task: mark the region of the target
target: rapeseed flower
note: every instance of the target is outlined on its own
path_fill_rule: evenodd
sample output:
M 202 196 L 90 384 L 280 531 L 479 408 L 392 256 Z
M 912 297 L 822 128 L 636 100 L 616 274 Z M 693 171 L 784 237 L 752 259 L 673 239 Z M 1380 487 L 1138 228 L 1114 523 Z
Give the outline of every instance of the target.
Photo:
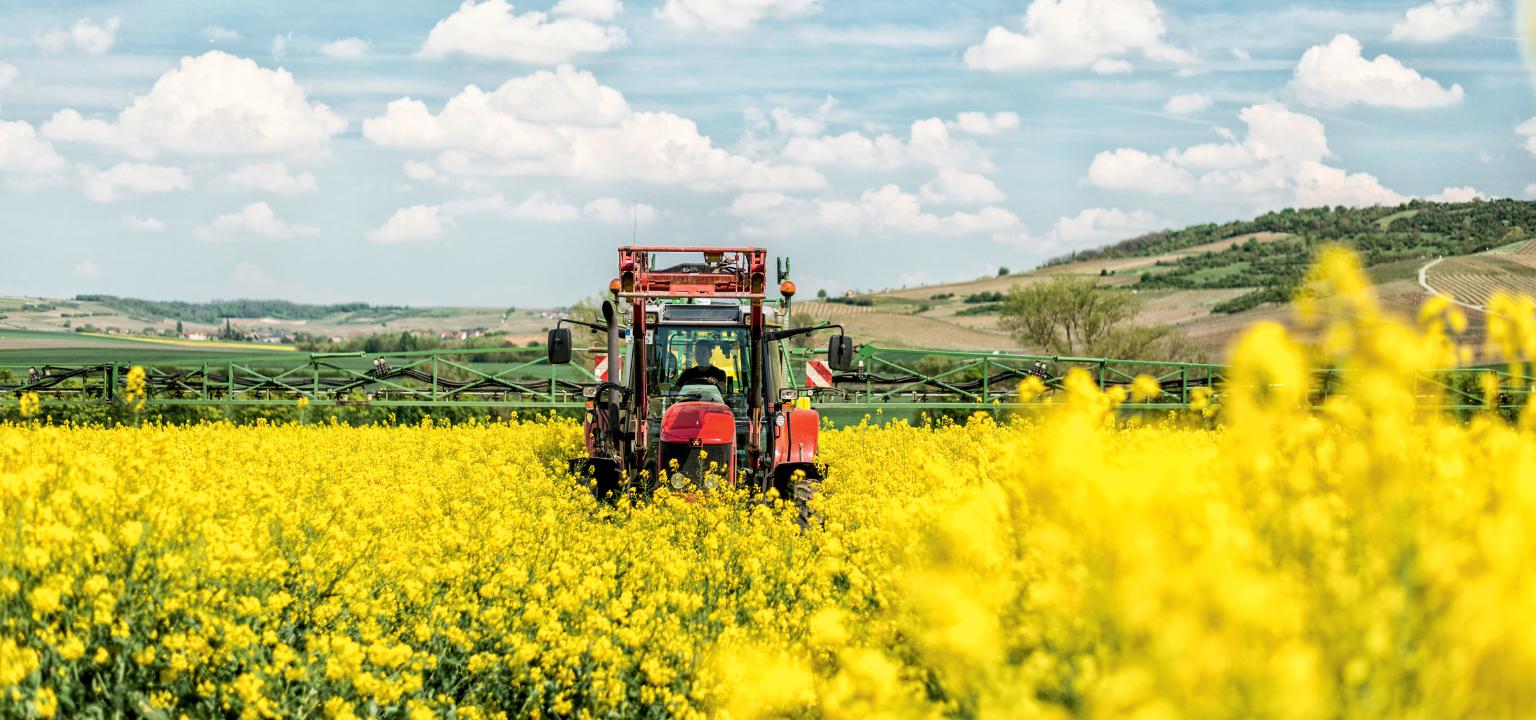
M 551 417 L 492 423 L 362 427 L 290 424 L 97 427 L 0 423 L 0 717 L 112 717 L 126 697 L 141 714 L 198 717 L 526 717 L 816 715 L 838 717 L 1524 717 L 1536 703 L 1536 638 L 1527 627 L 1536 610 L 1536 405 L 1511 424 L 1492 412 L 1465 420 L 1421 409 L 1438 401 L 1424 374 L 1450 355 L 1466 320 L 1453 305 L 1431 299 L 1415 322 L 1398 322 L 1372 298 L 1355 260 L 1329 252 L 1307 279 L 1296 335 L 1282 324 L 1257 326 L 1236 345 L 1227 383 L 1189 391 L 1192 410 L 1132 424 L 1118 417 L 1119 402 L 1157 400 L 1163 389 L 1146 375 L 1106 393 L 1085 372 L 1068 375 L 1037 414 L 913 425 L 874 413 L 863 424 L 822 431 L 821 449 L 830 469 L 811 504 L 815 521 L 802 528 L 795 507 L 719 492 L 597 503 L 564 465 L 582 446 L 580 425 Z M 1489 348 L 1503 363 L 1527 363 L 1536 352 L 1536 304 L 1508 297 L 1490 301 Z M 1327 400 L 1316 393 L 1320 367 L 1340 367 Z M 1025 402 L 1047 393 L 1046 383 L 1031 377 L 1018 384 Z M 1490 406 L 1517 388 L 1490 374 Z

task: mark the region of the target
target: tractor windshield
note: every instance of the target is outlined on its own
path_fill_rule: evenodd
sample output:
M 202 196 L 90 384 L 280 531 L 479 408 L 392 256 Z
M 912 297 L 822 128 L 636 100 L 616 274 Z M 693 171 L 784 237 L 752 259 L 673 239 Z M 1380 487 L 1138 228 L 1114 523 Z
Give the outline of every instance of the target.
M 745 405 L 745 379 L 750 377 L 747 328 L 737 326 L 707 326 L 663 325 L 655 329 L 651 349 L 651 385 L 656 395 L 674 401 L 685 387 L 714 386 L 728 405 Z

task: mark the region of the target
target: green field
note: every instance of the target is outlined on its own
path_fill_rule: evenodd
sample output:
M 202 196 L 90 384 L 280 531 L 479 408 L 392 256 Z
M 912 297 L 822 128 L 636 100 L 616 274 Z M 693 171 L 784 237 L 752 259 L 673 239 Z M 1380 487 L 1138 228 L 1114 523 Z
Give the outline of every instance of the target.
M 126 337 L 9 329 L 0 329 L 0 366 L 63 365 L 82 365 L 112 362 L 120 363 L 219 362 L 242 359 L 297 359 L 303 356 L 289 350 L 262 344 L 250 344 L 246 347 L 229 347 L 230 343 L 211 344 L 205 348 L 190 343 L 178 344 Z
M 1382 230 L 1388 229 L 1392 222 L 1401 219 L 1414 217 L 1420 212 L 1416 210 L 1405 210 L 1397 212 L 1382 218 L 1376 221 L 1377 227 Z

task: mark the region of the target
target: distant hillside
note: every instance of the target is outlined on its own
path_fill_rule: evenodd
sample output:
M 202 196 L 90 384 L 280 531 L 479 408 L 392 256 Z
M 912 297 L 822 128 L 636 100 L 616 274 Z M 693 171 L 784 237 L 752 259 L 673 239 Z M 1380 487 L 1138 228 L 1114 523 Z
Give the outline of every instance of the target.
M 375 335 L 399 337 L 402 333 L 423 338 L 453 336 L 460 339 L 493 335 L 520 346 L 540 339 L 557 314 L 550 310 L 523 308 L 457 307 L 414 307 L 349 303 L 325 305 L 296 303 L 282 300 L 222 300 L 204 303 L 148 300 L 87 293 L 68 300 L 0 296 L 0 330 L 166 337 L 205 338 L 231 336 L 271 343 L 309 343 L 340 344 Z M 0 337 L 0 350 L 12 344 Z
M 1043 281 L 1055 275 L 1091 276 L 1100 285 L 1135 293 L 1142 304 L 1141 323 L 1175 325 L 1219 358 L 1230 340 L 1255 321 L 1288 319 L 1285 306 L 1320 247 L 1333 242 L 1359 252 L 1387 308 L 1410 315 L 1430 292 L 1451 294 L 1475 311 L 1493 290 L 1532 290 L 1536 280 L 1536 201 L 1497 200 L 1450 204 L 1415 201 L 1397 207 L 1287 209 L 1248 220 L 1156 232 L 1052 260 L 1029 272 L 940 285 L 890 290 L 800 305 L 801 310 L 815 317 L 836 320 L 861 339 L 889 345 L 986 350 L 1023 349 L 997 327 L 999 298 L 1017 285 Z M 1481 335 L 1481 315 L 1472 312 L 1471 342 Z
M 1291 297 L 1319 247 L 1336 243 L 1355 249 L 1367 267 L 1384 266 L 1402 261 L 1474 254 L 1526 239 L 1536 227 L 1536 202 L 1505 199 L 1452 204 L 1415 201 L 1396 207 L 1289 209 L 1260 216 L 1252 221 L 1200 226 L 1149 234 L 1097 249 L 1055 259 L 1044 265 L 1044 270 L 1068 264 L 1134 257 L 1145 257 L 1174 252 L 1217 240 L 1259 233 L 1285 233 L 1286 239 L 1265 243 L 1254 239 L 1223 249 L 1158 262 L 1140 274 L 1138 287 L 1193 290 L 1243 288 L 1250 290 L 1212 309 L 1220 313 L 1240 312 L 1265 303 L 1282 303 Z
M 365 303 L 348 303 L 329 305 L 304 304 L 281 300 L 216 300 L 211 302 L 157 301 L 96 294 L 82 294 L 75 297 L 76 301 L 97 303 L 135 319 L 153 321 L 165 319 L 211 324 L 220 323 L 229 318 L 244 319 L 315 320 L 339 313 L 353 313 L 371 310 L 404 310 L 404 307 L 373 307 Z

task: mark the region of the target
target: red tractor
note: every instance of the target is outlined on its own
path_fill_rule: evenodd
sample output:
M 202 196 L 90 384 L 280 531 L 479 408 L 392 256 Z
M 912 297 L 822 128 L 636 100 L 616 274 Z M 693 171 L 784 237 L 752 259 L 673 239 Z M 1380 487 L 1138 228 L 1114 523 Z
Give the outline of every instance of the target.
M 766 250 L 755 248 L 620 247 L 618 276 L 609 286 L 615 302 L 604 302 L 602 324 L 563 318 L 549 334 L 548 355 L 551 364 L 570 363 L 573 350 L 572 334 L 566 323 L 584 325 L 606 335 L 608 374 L 584 389 L 586 457 L 571 460 L 572 470 L 592 483 L 597 497 L 610 499 L 627 492 L 646 496 L 662 485 L 687 494 L 727 485 L 765 492 L 771 488 L 804 509 L 821 476 L 817 461 L 819 418 L 789 380 L 786 339 L 836 327 L 828 347 L 828 364 L 837 371 L 850 368 L 854 347 L 839 325 L 789 328 L 789 309 L 796 286 L 788 279 L 788 261 L 781 261 L 777 269 L 781 299 L 766 296 Z M 687 253 L 682 261 L 659 266 L 659 258 Z

